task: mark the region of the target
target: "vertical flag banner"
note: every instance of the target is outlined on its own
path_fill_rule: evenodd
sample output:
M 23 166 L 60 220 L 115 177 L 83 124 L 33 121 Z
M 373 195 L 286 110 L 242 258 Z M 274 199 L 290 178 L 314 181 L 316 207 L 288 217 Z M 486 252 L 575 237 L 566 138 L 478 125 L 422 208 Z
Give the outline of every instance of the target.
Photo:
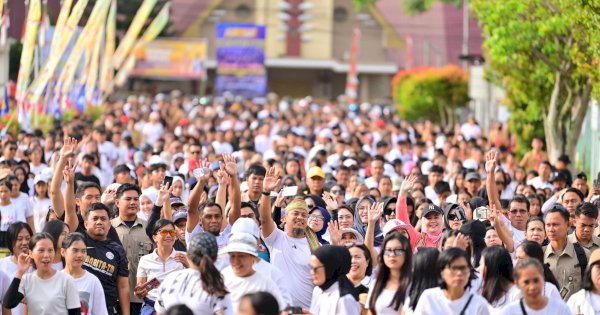
M 144 0 L 141 6 L 138 10 L 130 26 L 114 54 L 113 59 L 113 65 L 115 69 L 119 69 L 129 54 L 130 51 L 140 32 L 147 20 L 149 16 L 157 1 L 158 0 Z
M 55 73 L 57 67 L 60 62 L 65 51 L 75 31 L 86 6 L 89 0 L 79 0 L 74 7 L 72 12 L 63 28 L 60 38 L 57 38 L 56 32 L 54 36 L 53 44 L 58 41 L 55 51 L 51 53 L 49 58 L 42 68 L 41 72 L 29 88 L 29 96 L 32 102 L 37 102 L 46 87 L 47 83 Z
M 266 69 L 264 64 L 265 60 L 264 46 L 265 32 L 265 26 L 253 24 L 218 24 L 216 29 L 217 49 L 217 76 L 215 84 L 216 94 L 220 96 L 227 91 L 248 98 L 264 97 L 266 94 L 267 86 Z
M 10 26 L 10 22 L 9 11 L 8 9 L 3 9 L 5 10 L 0 10 L 2 12 L 0 16 L 0 46 L 3 46 L 7 44 L 7 31 Z M 5 0 L 0 0 L 0 6 L 4 5 Z
M 60 93 L 63 95 L 68 95 L 73 83 L 76 70 L 87 46 L 89 46 L 89 42 L 94 38 L 94 35 L 97 30 L 100 23 L 103 23 L 110 4 L 110 0 L 98 0 L 95 4 L 87 24 L 77 40 L 69 58 L 60 76 L 55 93 Z
M 351 49 L 350 60 L 350 68 L 347 74 L 347 78 L 345 94 L 346 94 L 348 103 L 356 103 L 358 95 L 358 82 L 357 62 L 359 50 L 360 39 L 361 33 L 358 27 L 356 27 L 353 32 L 353 36 Z
M 114 54 L 116 42 L 116 13 L 117 5 L 116 0 L 112 0 L 110 9 L 106 23 L 106 38 L 102 60 L 102 67 L 100 73 L 100 89 L 101 93 L 112 93 L 113 81 L 114 74 L 112 64 L 112 59 Z
M 24 36 L 24 40 L 19 68 L 16 91 L 16 98 L 18 102 L 22 102 L 25 95 L 30 78 L 32 67 L 36 41 L 37 37 L 37 33 L 41 17 L 41 5 L 40 0 L 30 0 L 26 24 L 26 28 Z
M 54 34 L 52 40 L 51 46 L 50 55 L 55 54 L 58 50 L 58 46 L 60 45 L 61 37 L 63 33 L 63 29 L 64 29 L 67 23 L 71 9 L 73 0 L 65 0 L 62 5 L 56 24 Z
M 105 27 L 105 23 L 102 23 L 100 27 L 100 31 L 97 35 L 94 46 L 91 56 L 89 72 L 87 73 L 87 77 L 85 95 L 85 99 L 87 103 L 91 103 L 94 93 L 96 90 L 96 84 L 98 81 L 99 70 L 100 56 L 100 51 L 102 44 L 104 40 Z
M 3 117 L 9 114 L 10 110 L 10 106 L 9 93 L 8 86 L 7 88 L 6 84 L 3 90 L 4 93 L 3 98 L 3 102 L 1 103 L 0 110 L 0 116 Z
M 133 64 L 135 66 L 136 57 L 135 56 L 136 52 L 138 51 L 145 45 L 157 37 L 167 24 L 169 20 L 170 1 L 164 5 L 164 6 L 159 13 L 154 19 L 146 30 L 142 36 L 136 43 L 133 49 L 126 62 L 127 66 L 119 70 L 118 77 L 119 79 L 116 86 L 122 86 L 126 81 L 131 71 L 134 67 L 130 66 Z M 134 61 L 128 60 L 130 59 Z

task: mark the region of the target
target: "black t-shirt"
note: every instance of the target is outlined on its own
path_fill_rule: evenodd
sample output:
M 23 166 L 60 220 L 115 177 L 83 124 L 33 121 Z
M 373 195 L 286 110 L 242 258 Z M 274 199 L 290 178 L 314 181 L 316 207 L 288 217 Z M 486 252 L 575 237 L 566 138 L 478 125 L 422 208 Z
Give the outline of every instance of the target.
M 118 234 L 113 226 L 111 225 L 109 229 L 108 238 L 110 240 L 115 242 L 121 246 L 122 246 L 122 244 L 119 238 Z M 87 234 L 86 227 L 85 229 L 84 219 L 80 213 L 77 213 L 78 223 L 79 221 L 78 227 L 75 232 L 79 232 L 85 235 Z M 63 216 L 59 219 L 63 221 L 64 221 L 65 214 L 63 214 Z
M 87 256 L 83 268 L 97 277 L 100 281 L 104 290 L 107 307 L 117 305 L 118 297 L 118 276 L 127 277 L 129 274 L 127 257 L 124 248 L 119 244 L 109 239 L 105 241 L 97 241 L 91 238 L 88 234 L 84 232 L 87 249 Z

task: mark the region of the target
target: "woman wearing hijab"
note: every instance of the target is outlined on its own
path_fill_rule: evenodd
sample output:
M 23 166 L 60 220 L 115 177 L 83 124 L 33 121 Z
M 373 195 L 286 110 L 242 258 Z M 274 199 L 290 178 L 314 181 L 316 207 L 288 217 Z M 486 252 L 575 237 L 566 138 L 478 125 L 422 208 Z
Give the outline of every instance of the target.
M 369 220 L 368 216 L 369 210 L 374 203 L 376 203 L 375 199 L 372 196 L 366 195 L 359 199 L 356 205 L 354 215 L 354 228 L 364 237 L 366 237 Z M 375 224 L 374 227 L 374 246 L 379 247 L 383 240 L 383 235 L 379 224 Z
M 338 314 L 357 315 L 361 313 L 361 309 L 358 299 L 358 295 L 352 283 L 345 275 L 350 271 L 351 263 L 351 257 L 347 248 L 339 246 L 325 245 L 315 250 L 311 258 L 310 267 L 314 288 L 311 302 L 310 313 L 314 315 L 324 314 Z
M 308 225 L 311 230 L 315 233 L 320 244 L 323 245 L 330 244 L 330 237 L 327 232 L 327 228 L 329 224 L 331 217 L 326 209 L 318 206 L 315 206 L 310 210 L 308 220 Z

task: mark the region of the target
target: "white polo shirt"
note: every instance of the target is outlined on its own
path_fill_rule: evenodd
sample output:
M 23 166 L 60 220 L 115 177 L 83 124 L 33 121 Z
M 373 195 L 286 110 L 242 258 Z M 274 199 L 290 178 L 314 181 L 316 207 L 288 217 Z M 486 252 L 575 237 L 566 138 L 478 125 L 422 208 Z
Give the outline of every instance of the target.
M 179 252 L 173 249 L 166 262 L 164 261 L 157 255 L 157 248 L 152 253 L 142 256 L 139 262 L 137 270 L 137 278 L 146 277 L 148 281 L 157 278 L 162 283 L 168 274 L 171 272 L 186 269 L 180 262 L 175 261 L 175 257 Z M 156 301 L 158 294 L 158 287 L 148 292 L 147 298 Z

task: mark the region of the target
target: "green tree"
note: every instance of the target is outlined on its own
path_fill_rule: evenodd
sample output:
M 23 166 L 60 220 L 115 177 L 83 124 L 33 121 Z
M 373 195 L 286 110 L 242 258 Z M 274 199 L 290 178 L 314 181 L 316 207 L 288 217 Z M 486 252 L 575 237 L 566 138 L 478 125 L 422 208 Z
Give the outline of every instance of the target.
M 452 4 L 458 7 L 462 5 L 463 0 L 406 0 L 402 2 L 407 13 L 412 14 L 421 13 L 427 11 L 435 2 L 439 2 Z M 378 0 L 352 0 L 353 4 L 354 4 L 355 8 L 359 9 L 364 7 L 372 3 L 374 3 Z
M 533 118 L 542 116 L 548 152 L 551 160 L 555 161 L 563 153 L 573 156 L 581 131 L 583 121 L 600 75 L 597 62 L 600 56 L 600 14 L 583 0 L 472 0 L 471 5 L 479 20 L 483 25 L 486 38 L 484 45 L 491 68 L 501 80 L 512 102 L 520 105 L 525 114 Z
M 125 1 L 117 1 L 117 22 L 116 26 L 119 33 L 125 34 L 134 18 L 137 11 L 141 6 L 144 1 L 142 0 L 129 0 Z M 144 31 L 158 13 L 162 8 L 170 0 L 157 0 L 157 1 L 140 34 L 144 34 Z M 159 35 L 159 37 L 170 36 L 169 30 L 171 23 L 170 21 L 167 25 Z

